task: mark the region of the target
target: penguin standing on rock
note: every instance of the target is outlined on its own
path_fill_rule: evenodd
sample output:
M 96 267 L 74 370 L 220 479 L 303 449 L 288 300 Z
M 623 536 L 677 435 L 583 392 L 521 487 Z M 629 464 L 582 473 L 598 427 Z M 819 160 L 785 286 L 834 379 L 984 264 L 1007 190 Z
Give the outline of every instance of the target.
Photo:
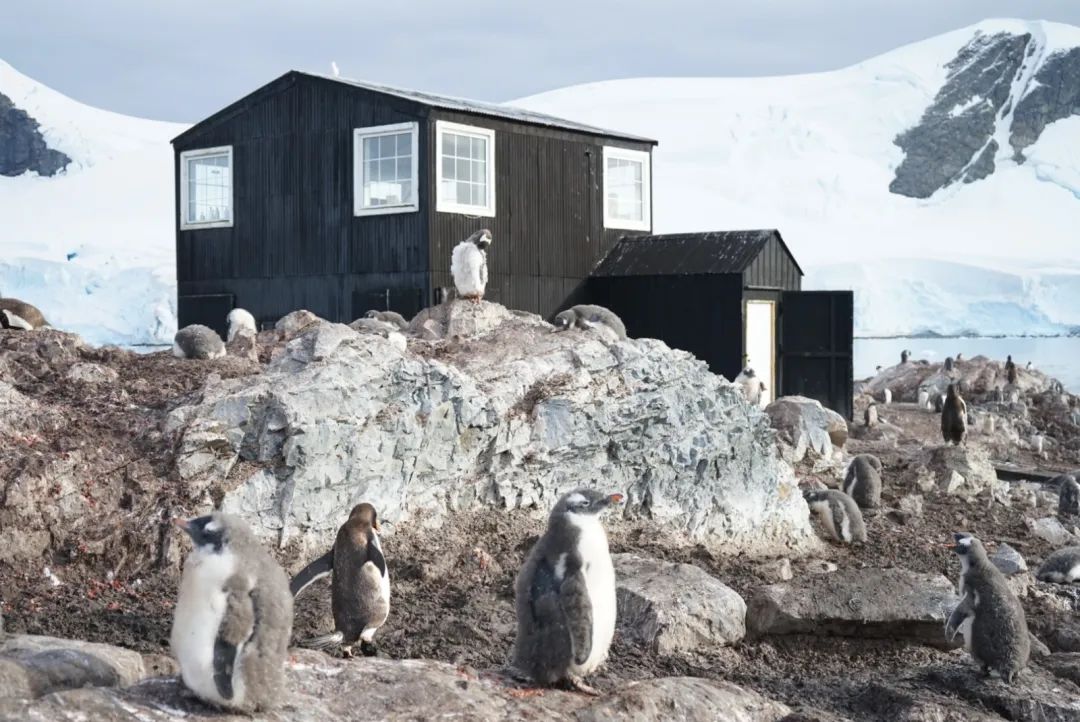
M 944 364 L 944 370 L 947 372 L 951 372 L 954 367 L 954 361 L 952 357 L 946 357 Z
M 332 574 L 332 609 L 336 632 L 306 641 L 305 646 L 320 649 L 341 643 L 344 656 L 352 656 L 352 648 L 359 640 L 364 656 L 374 656 L 377 650 L 374 640 L 375 633 L 387 620 L 390 604 L 390 584 L 387 566 L 378 535 L 379 525 L 375 508 L 370 503 L 360 503 L 352 509 L 348 520 L 340 527 L 334 545 L 330 551 L 303 569 L 291 582 L 290 591 L 295 596 L 312 583 L 328 574 Z
M 564 495 L 556 504 L 549 517 L 547 529 L 531 550 L 515 582 L 517 633 L 513 656 L 515 666 L 541 685 L 563 682 L 582 692 L 596 694 L 583 680 L 606 660 L 615 629 L 616 613 L 615 575 L 600 514 L 623 499 L 621 494 L 604 494 L 584 487 Z
M 754 406 L 760 406 L 763 396 L 767 386 L 757 378 L 754 370 L 748 366 L 740 372 L 733 382 L 739 388 L 747 402 Z
M 488 278 L 488 274 L 486 250 L 492 241 L 491 230 L 481 229 L 456 246 L 452 252 L 451 271 L 457 292 L 461 298 L 471 300 L 478 303 L 483 298 Z
M 571 328 L 588 329 L 601 326 L 611 330 L 619 341 L 627 338 L 625 326 L 622 321 L 615 313 L 604 307 L 590 304 L 579 304 L 559 313 L 555 318 L 554 325 L 560 330 L 566 330 Z
M 1050 554 L 1040 567 L 1036 575 L 1039 580 L 1053 583 L 1066 584 L 1080 580 L 1080 546 L 1072 546 L 1060 549 Z
M 1008 384 L 1015 385 L 1017 382 L 1017 371 L 1016 366 L 1011 357 L 1011 355 L 1008 355 L 1005 365 L 1006 376 Z
M 881 490 L 882 484 L 880 474 L 882 467 L 880 460 L 875 456 L 870 454 L 861 454 L 856 456 L 848 466 L 843 483 L 843 491 L 854 500 L 861 509 L 875 509 L 881 506 Z
M 294 613 L 286 573 L 255 539 L 248 527 L 239 519 L 218 512 L 188 521 L 176 520 L 175 524 L 190 536 L 194 548 L 185 561 L 170 639 L 171 649 L 178 662 L 184 684 L 204 702 L 244 713 L 273 707 L 285 685 L 284 666 Z
M 249 312 L 242 308 L 233 308 L 227 316 L 227 325 L 228 327 L 226 341 L 231 342 L 238 335 L 244 335 L 257 336 L 257 326 L 254 316 Z
M 1065 516 L 1073 516 L 1080 515 L 1080 486 L 1075 475 L 1071 474 L 1065 474 L 1059 476 L 1053 481 L 1057 483 L 1059 496 L 1058 513 Z
M 901 350 L 901 364 L 905 364 L 909 361 L 911 352 L 908 350 Z
M 876 402 L 871 402 L 864 411 L 864 425 L 867 427 L 873 427 L 877 425 L 879 421 L 879 417 Z
M 961 562 L 961 573 L 959 585 L 960 602 L 950 615 L 946 624 L 946 636 L 951 641 L 959 631 L 963 633 L 966 648 L 985 675 L 994 670 L 1009 684 L 1027 665 L 1030 654 L 1030 640 L 1023 608 L 1009 587 L 1002 572 L 990 561 L 981 542 L 973 536 L 965 534 L 954 534 L 956 543 L 952 546 Z
M 949 384 L 946 396 L 941 413 L 941 429 L 944 441 L 948 444 L 954 444 L 958 445 L 963 441 L 967 427 L 967 408 L 957 389 L 956 384 Z
M 173 354 L 176 358 L 197 359 L 214 359 L 224 357 L 226 353 L 226 349 L 219 335 L 212 329 L 204 325 L 194 324 L 180 329 L 174 337 Z
M 826 529 L 835 540 L 843 543 L 866 542 L 867 534 L 860 508 L 851 497 L 840 491 L 832 489 L 823 490 L 804 490 L 803 496 L 811 511 L 816 514 Z

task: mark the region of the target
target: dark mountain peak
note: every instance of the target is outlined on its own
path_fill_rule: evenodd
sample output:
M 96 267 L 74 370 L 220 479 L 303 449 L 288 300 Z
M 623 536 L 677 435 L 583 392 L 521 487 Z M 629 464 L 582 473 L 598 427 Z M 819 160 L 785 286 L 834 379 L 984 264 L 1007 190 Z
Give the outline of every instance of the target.
M 16 176 L 28 171 L 33 171 L 43 176 L 52 176 L 67 167 L 72 160 L 63 153 L 48 147 L 36 120 L 20 109 L 5 95 L 0 92 L 0 175 L 9 176 Z

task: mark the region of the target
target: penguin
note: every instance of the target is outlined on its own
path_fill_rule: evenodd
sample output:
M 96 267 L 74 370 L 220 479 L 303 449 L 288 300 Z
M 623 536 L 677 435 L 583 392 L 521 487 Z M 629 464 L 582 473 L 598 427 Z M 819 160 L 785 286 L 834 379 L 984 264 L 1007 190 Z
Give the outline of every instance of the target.
M 955 356 L 955 363 L 959 364 L 962 360 L 962 353 L 957 353 Z
M 958 392 L 955 384 L 949 384 L 941 415 L 941 430 L 944 441 L 948 444 L 954 444 L 958 445 L 963 441 L 967 427 L 967 405 Z
M 599 326 L 604 326 L 611 330 L 619 340 L 625 340 L 627 336 L 625 326 L 621 320 L 615 313 L 604 307 L 590 304 L 579 304 L 558 314 L 555 318 L 554 325 L 560 330 L 566 330 L 572 328 L 587 329 Z
M 928 405 L 929 401 L 929 392 L 925 389 L 919 389 L 918 393 L 917 402 L 919 407 L 924 408 Z
M 909 350 L 901 350 L 901 364 L 905 364 L 909 361 L 911 353 Z
M 935 394 L 933 399 L 932 408 L 935 413 L 942 413 L 945 405 L 946 396 L 941 394 Z
M 274 707 L 285 686 L 284 666 L 292 627 L 293 606 L 286 573 L 259 544 L 243 520 L 217 512 L 187 521 L 176 519 L 175 524 L 189 535 L 194 545 L 184 564 L 170 639 L 171 650 L 178 662 L 184 684 L 202 701 L 224 708 L 248 713 Z
M 988 412 L 984 418 L 983 430 L 984 434 L 989 435 L 994 434 L 996 425 L 995 421 L 995 417 Z
M 1030 371 L 1031 371 L 1033 367 L 1033 363 L 1030 361 L 1028 361 L 1025 366 L 1025 370 Z
M 944 363 L 944 370 L 947 372 L 951 372 L 954 367 L 954 361 L 952 357 L 946 357 Z
M 881 462 L 876 456 L 869 454 L 861 454 L 856 456 L 848 466 L 843 483 L 843 491 L 854 500 L 860 509 L 875 509 L 881 506 L 881 490 L 882 484 L 880 475 L 882 468 Z
M 733 382 L 739 388 L 747 402 L 754 406 L 760 406 L 763 393 L 766 389 L 765 384 L 758 379 L 753 369 L 748 366 L 740 372 Z
M 867 533 L 861 512 L 855 501 L 845 493 L 834 489 L 804 490 L 803 497 L 812 512 L 816 514 L 830 535 L 837 541 L 849 544 L 856 542 L 866 543 Z
M 879 420 L 877 406 L 875 402 L 871 402 L 864 411 L 864 425 L 867 427 L 873 427 L 877 425 Z
M 994 401 L 998 403 L 1004 403 L 1005 400 L 1003 387 L 999 386 L 995 386 L 993 396 Z
M 883 367 L 881 365 L 877 365 L 875 368 L 875 374 L 880 374 L 882 370 Z
M 1055 478 L 1052 482 L 1057 484 L 1059 497 L 1058 512 L 1060 515 L 1071 516 L 1080 515 L 1080 486 L 1075 475 L 1071 474 L 1064 474 Z
M 39 309 L 32 305 L 14 298 L 0 298 L 0 327 L 7 329 L 32 330 L 44 327 L 50 326 Z
M 479 302 L 483 297 L 488 279 L 488 274 L 486 250 L 492 241 L 491 230 L 481 229 L 456 246 L 452 252 L 451 271 L 458 294 L 461 298 Z
M 1049 555 L 1040 567 L 1036 575 L 1038 580 L 1052 583 L 1067 584 L 1080 580 L 1080 546 L 1070 546 L 1055 551 Z
M 885 405 L 890 405 L 892 401 L 892 392 L 890 388 L 885 388 L 883 391 L 883 400 Z
M 231 342 L 237 335 L 242 334 L 254 336 L 257 335 L 257 328 L 254 316 L 246 310 L 241 308 L 233 308 L 227 316 L 227 323 L 228 327 L 226 341 Z
M 172 353 L 176 358 L 199 359 L 214 359 L 224 357 L 226 353 L 224 344 L 216 332 L 204 325 L 194 324 L 181 329 L 175 334 Z
M 1017 372 L 1015 364 L 1009 354 L 1005 364 L 1006 377 L 1009 384 L 1015 385 L 1017 381 Z
M 373 319 L 396 326 L 397 330 L 404 330 L 408 328 L 409 324 L 407 320 L 400 314 L 393 311 L 384 311 L 370 310 L 365 314 L 365 318 Z
M 517 632 L 513 654 L 514 666 L 529 674 L 536 683 L 547 685 L 563 682 L 580 691 L 596 694 L 583 680 L 605 662 L 614 633 L 616 617 L 615 575 L 600 514 L 623 499 L 621 494 L 603 494 L 592 489 L 580 488 L 562 496 L 551 511 L 546 530 L 530 551 L 515 581 Z
M 293 596 L 299 595 L 310 584 L 328 574 L 332 574 L 331 595 L 335 632 L 308 641 L 305 646 L 322 649 L 340 643 L 345 656 L 352 657 L 352 647 L 359 641 L 364 656 L 375 656 L 377 649 L 373 636 L 387 619 L 390 607 L 390 580 L 378 533 L 380 529 L 376 509 L 369 503 L 360 503 L 353 507 L 347 521 L 340 527 L 334 544 L 330 551 L 310 564 L 294 577 L 289 587 Z
M 961 561 L 961 573 L 959 583 L 960 602 L 950 615 L 946 623 L 946 637 L 950 642 L 961 630 L 964 636 L 965 647 L 985 674 L 995 671 L 1009 684 L 1027 664 L 1030 654 L 1030 640 L 1023 608 L 1009 587 L 1002 572 L 991 563 L 979 539 L 967 534 L 954 534 L 955 544 L 951 546 Z

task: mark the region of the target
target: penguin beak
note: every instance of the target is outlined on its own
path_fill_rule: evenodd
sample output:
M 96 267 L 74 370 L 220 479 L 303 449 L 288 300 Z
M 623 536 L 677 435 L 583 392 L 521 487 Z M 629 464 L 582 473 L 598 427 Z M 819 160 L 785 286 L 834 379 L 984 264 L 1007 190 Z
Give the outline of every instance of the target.
M 174 518 L 173 523 L 176 527 L 191 535 L 191 528 L 188 521 L 184 519 L 180 518 Z
M 618 504 L 622 502 L 624 498 L 623 494 L 616 493 L 609 495 L 608 500 L 609 504 Z

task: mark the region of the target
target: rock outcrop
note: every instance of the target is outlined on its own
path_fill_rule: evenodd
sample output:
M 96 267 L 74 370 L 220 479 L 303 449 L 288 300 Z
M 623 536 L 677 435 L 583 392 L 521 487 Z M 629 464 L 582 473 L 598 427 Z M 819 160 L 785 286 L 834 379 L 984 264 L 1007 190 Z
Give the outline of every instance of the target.
M 828 574 L 803 576 L 794 581 L 761 587 L 749 600 L 747 614 L 748 630 L 755 636 L 786 634 L 812 634 L 894 639 L 945 648 L 949 646 L 944 634 L 944 622 L 959 600 L 950 581 L 941 575 L 916 573 L 901 569 L 867 569 L 841 569 Z
M 807 457 L 828 462 L 837 462 L 842 454 L 842 450 L 848 435 L 847 423 L 839 413 L 823 407 L 819 401 L 800 396 L 780 397 L 768 405 L 765 411 L 782 444 L 781 453 L 789 463 L 798 463 Z
M 40 131 L 38 122 L 24 111 L 14 106 L 10 98 L 0 92 L 0 176 L 17 176 L 29 171 L 44 176 L 52 176 L 64 169 L 72 160 L 63 153 L 48 147 Z
M 388 525 L 412 518 L 435 524 L 452 511 L 486 507 L 547 509 L 565 489 L 594 484 L 627 495 L 626 516 L 644 516 L 693 540 L 757 553 L 812 542 L 806 512 L 791 469 L 778 457 L 766 416 L 746 403 L 735 388 L 690 355 L 648 338 L 608 344 L 588 334 L 556 333 L 538 317 L 511 313 L 497 304 L 454 302 L 413 321 L 446 340 L 411 340 L 406 352 L 377 335 L 361 335 L 344 325 L 321 322 L 305 325 L 259 376 L 208 382 L 198 403 L 176 409 L 167 426 L 179 441 L 178 468 L 197 499 L 201 489 L 223 491 L 223 508 L 247 518 L 259 532 L 321 548 L 331 540 L 345 510 L 361 499 L 373 502 Z M 241 478 L 225 478 L 238 459 L 259 468 Z

